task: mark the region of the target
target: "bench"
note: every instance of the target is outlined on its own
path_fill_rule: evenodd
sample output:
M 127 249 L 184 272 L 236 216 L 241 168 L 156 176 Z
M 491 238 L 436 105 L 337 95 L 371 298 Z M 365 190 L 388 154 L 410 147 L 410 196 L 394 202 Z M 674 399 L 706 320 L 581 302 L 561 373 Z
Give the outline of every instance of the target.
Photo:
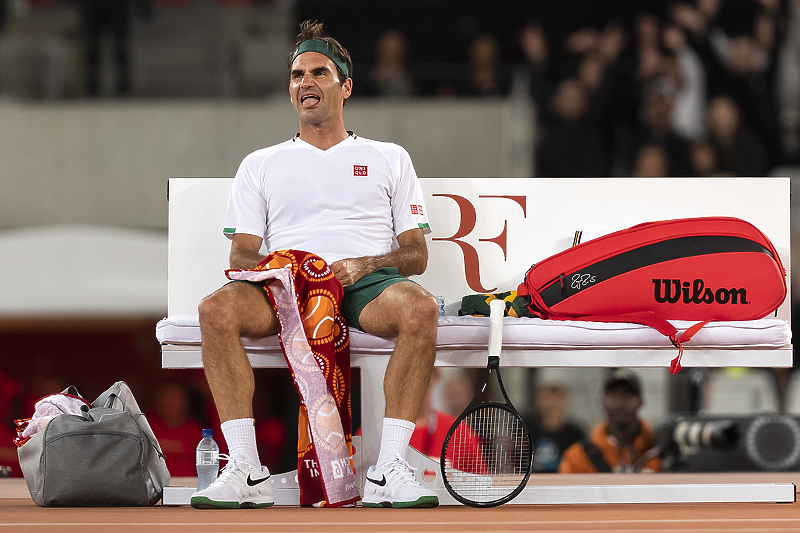
M 654 179 L 610 178 L 543 179 L 469 178 L 421 178 L 430 224 L 428 270 L 414 279 L 437 296 L 444 296 L 446 316 L 440 317 L 436 365 L 441 366 L 485 367 L 488 338 L 488 317 L 456 317 L 463 295 L 514 290 L 531 264 L 571 246 L 576 230 L 607 232 L 654 220 L 700 216 L 734 216 L 750 221 L 770 237 L 789 270 L 790 250 L 789 178 L 666 178 Z M 169 230 L 168 317 L 157 325 L 157 336 L 162 345 L 162 368 L 202 368 L 197 308 L 200 299 L 224 284 L 230 243 L 221 233 L 232 178 L 174 178 L 169 180 Z M 677 352 L 668 339 L 644 326 L 504 318 L 504 367 L 667 367 Z M 773 316 L 757 321 L 711 323 L 684 346 L 683 367 L 791 367 L 792 359 L 789 297 Z M 382 379 L 394 341 L 351 331 L 351 365 L 361 371 L 362 436 L 356 459 L 357 478 L 363 481 L 363 473 L 377 458 L 383 411 Z M 543 496 L 540 490 L 528 487 L 514 503 L 617 501 L 637 500 L 642 488 L 575 493 L 576 486 L 562 497 Z M 263 339 L 242 339 L 253 367 L 285 367 L 276 336 Z M 439 492 L 442 503 L 455 503 L 438 480 L 438 464 L 412 450 L 410 461 L 422 471 L 431 467 L 437 474 L 431 485 Z M 296 503 L 296 487 L 290 474 L 272 477 L 288 491 L 276 497 L 276 503 Z M 738 501 L 741 487 L 728 494 L 716 492 L 728 501 Z M 184 496 L 171 499 L 165 491 L 165 500 L 180 502 Z M 788 498 L 789 487 L 778 488 Z M 682 498 L 694 492 L 681 489 Z M 690 324 L 676 323 L 678 330 Z M 767 500 L 776 501 L 768 490 Z

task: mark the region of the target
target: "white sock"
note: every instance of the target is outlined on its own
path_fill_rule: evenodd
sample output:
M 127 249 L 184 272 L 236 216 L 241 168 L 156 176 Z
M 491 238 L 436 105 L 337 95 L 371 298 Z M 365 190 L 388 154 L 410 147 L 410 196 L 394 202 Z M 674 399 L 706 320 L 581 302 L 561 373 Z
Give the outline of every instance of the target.
M 256 442 L 254 419 L 250 418 L 244 418 L 227 421 L 222 423 L 221 427 L 228 449 L 230 457 L 237 461 L 248 463 L 258 469 L 261 467 Z
M 405 460 L 406 454 L 410 439 L 415 427 L 414 423 L 400 419 L 390 418 L 384 418 L 380 451 L 378 456 L 377 465 L 381 465 L 394 459 Z

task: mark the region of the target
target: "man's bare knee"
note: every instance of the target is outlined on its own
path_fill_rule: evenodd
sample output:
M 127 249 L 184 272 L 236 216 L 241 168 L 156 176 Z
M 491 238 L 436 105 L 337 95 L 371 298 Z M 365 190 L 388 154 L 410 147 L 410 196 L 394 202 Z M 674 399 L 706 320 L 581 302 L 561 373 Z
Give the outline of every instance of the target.
M 265 293 L 258 287 L 238 283 L 228 285 L 201 300 L 198 309 L 201 331 L 209 333 L 233 333 L 257 337 L 270 335 L 277 331 L 277 321 L 271 305 Z
M 427 340 L 435 337 L 438 320 L 438 305 L 435 298 L 423 288 L 411 282 L 393 284 L 371 302 L 364 307 L 359 318 L 362 329 L 369 333 L 380 336 L 402 336 L 421 337 Z
M 401 323 L 400 328 L 401 332 L 405 331 L 412 332 L 417 335 L 435 335 L 438 324 L 439 309 L 437 301 L 432 296 L 428 296 L 424 294 L 416 294 L 409 300 L 409 304 L 401 315 Z
M 230 326 L 234 324 L 231 319 L 234 312 L 233 303 L 221 293 L 218 291 L 203 298 L 198 306 L 198 313 L 201 330 L 215 330 L 225 325 Z

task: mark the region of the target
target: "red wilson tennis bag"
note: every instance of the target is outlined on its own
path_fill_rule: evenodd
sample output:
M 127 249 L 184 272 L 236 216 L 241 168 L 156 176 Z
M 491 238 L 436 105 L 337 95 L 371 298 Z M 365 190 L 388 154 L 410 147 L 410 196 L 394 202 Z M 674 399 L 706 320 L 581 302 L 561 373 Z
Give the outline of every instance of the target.
M 686 342 L 708 321 L 754 320 L 767 316 L 781 305 L 787 295 L 786 274 L 778 254 L 769 239 L 751 224 L 740 219 L 727 217 L 709 217 L 661 221 L 645 223 L 579 244 L 533 265 L 518 288 L 518 296 L 530 296 L 529 309 L 534 316 L 550 319 L 640 323 L 650 326 L 669 337 L 680 351 L 671 366 L 673 374 L 680 370 L 681 343 Z M 699 322 L 679 336 L 675 327 L 666 320 L 695 320 Z

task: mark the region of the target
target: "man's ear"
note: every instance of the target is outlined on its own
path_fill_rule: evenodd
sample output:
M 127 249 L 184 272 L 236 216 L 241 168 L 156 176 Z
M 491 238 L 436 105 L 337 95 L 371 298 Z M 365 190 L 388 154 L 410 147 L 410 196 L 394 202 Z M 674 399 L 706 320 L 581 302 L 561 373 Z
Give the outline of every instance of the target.
M 348 78 L 343 84 L 342 86 L 344 94 L 345 99 L 349 98 L 352 93 L 352 89 L 353 83 L 352 78 Z

